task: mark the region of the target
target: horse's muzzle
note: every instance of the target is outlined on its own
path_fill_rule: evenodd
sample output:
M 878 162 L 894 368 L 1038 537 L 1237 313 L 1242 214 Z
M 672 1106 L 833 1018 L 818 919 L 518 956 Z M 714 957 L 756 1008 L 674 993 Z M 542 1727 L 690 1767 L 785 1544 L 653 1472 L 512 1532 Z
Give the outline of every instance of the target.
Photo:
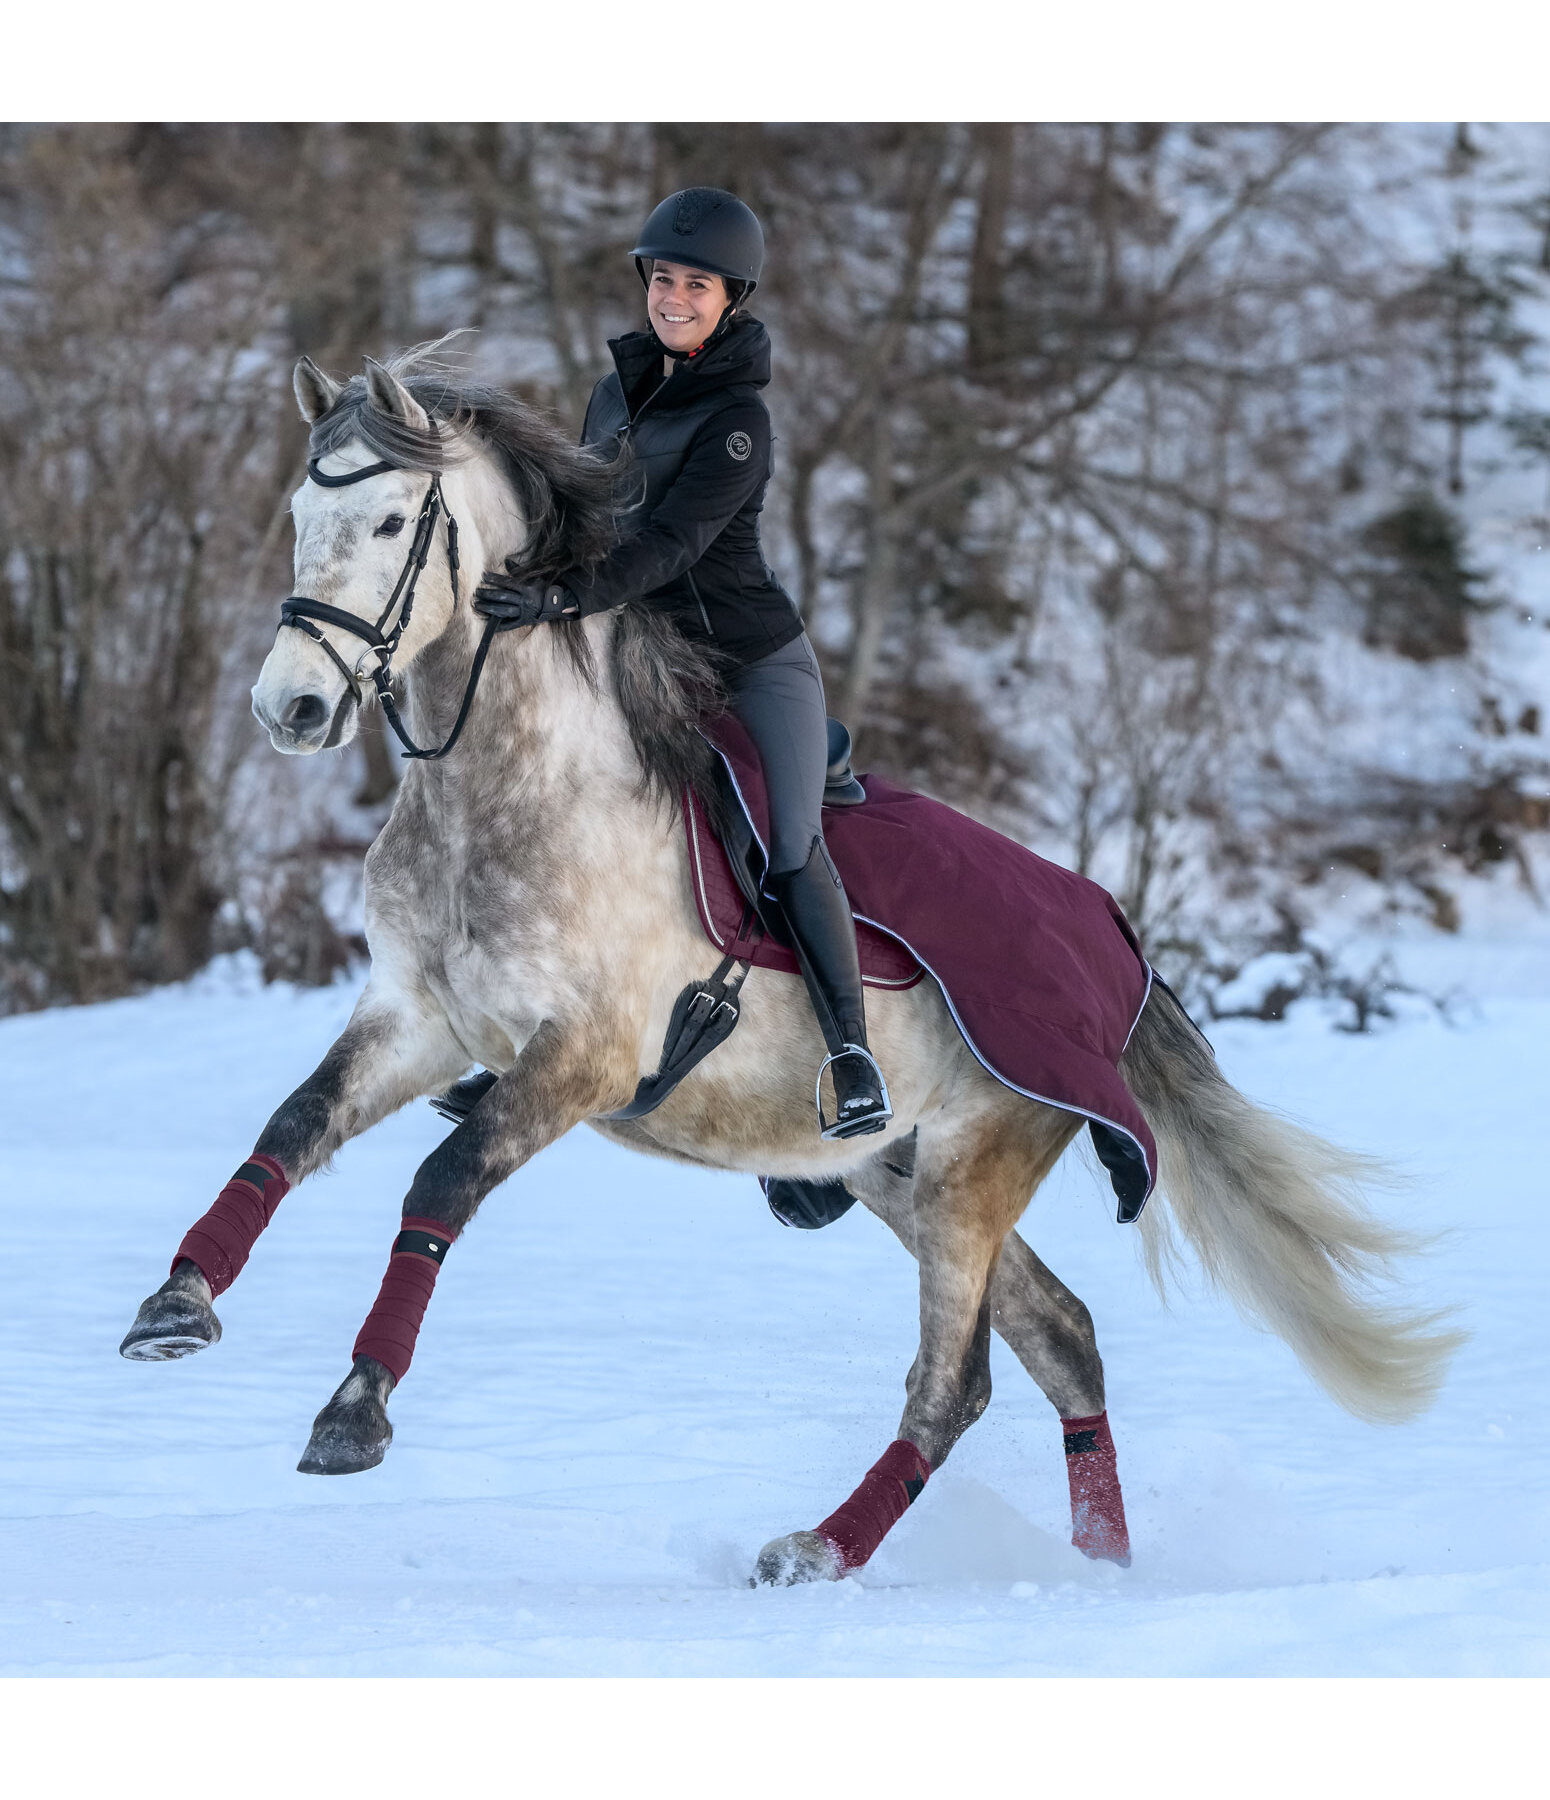
M 273 711 L 264 704 L 255 687 L 252 697 L 252 710 L 255 717 L 268 733 L 273 747 L 284 754 L 304 755 L 335 747 L 342 741 L 355 700 L 346 688 L 331 714 L 323 695 L 310 691 L 286 694 Z

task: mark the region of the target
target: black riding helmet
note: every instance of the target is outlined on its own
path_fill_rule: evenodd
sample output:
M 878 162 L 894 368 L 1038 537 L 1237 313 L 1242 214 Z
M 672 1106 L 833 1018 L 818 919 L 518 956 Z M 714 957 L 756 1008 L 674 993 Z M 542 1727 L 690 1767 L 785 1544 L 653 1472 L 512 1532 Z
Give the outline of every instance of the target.
M 632 255 L 644 286 L 650 287 L 650 262 L 661 260 L 697 268 L 720 276 L 728 282 L 729 303 L 707 345 L 721 334 L 733 314 L 758 285 L 764 254 L 763 231 L 753 211 L 733 194 L 717 188 L 694 187 L 670 195 L 655 207 L 643 226 Z M 676 361 L 693 353 L 666 351 Z

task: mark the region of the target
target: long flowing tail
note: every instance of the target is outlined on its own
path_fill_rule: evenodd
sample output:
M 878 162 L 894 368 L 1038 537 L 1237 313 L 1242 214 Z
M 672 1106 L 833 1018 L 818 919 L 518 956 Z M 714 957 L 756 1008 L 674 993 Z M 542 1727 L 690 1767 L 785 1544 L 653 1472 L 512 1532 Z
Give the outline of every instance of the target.
M 1394 1423 L 1414 1416 L 1429 1406 L 1465 1333 L 1441 1327 L 1449 1314 L 1414 1310 L 1384 1300 L 1374 1287 L 1394 1275 L 1397 1260 L 1425 1249 L 1429 1240 L 1376 1219 L 1360 1189 L 1393 1180 L 1379 1161 L 1341 1149 L 1250 1102 L 1222 1077 L 1211 1051 L 1170 991 L 1155 985 L 1120 1066 L 1159 1143 L 1159 1190 L 1141 1221 L 1147 1267 L 1160 1292 L 1177 1253 L 1173 1221 L 1181 1227 L 1210 1279 L 1251 1319 L 1268 1327 L 1290 1346 L 1313 1378 L 1340 1404 L 1363 1418 Z

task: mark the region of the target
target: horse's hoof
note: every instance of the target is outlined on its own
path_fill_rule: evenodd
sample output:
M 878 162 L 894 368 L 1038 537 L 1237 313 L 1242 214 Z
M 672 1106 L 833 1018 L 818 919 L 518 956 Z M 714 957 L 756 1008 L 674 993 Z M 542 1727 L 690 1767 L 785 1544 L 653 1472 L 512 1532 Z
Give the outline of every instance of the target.
M 187 1289 L 161 1290 L 143 1302 L 131 1328 L 120 1345 L 120 1353 L 125 1359 L 155 1361 L 185 1357 L 219 1341 L 223 1331 L 213 1310 Z
M 1079 1549 L 1089 1560 L 1108 1562 L 1127 1570 L 1133 1562 L 1128 1543 L 1120 1544 L 1109 1542 L 1090 1544 L 1073 1539 L 1073 1546 Z
M 761 1551 L 757 1560 L 755 1576 L 748 1585 L 788 1586 L 811 1582 L 840 1580 L 846 1574 L 839 1554 L 831 1542 L 816 1531 L 802 1530 L 771 1541 Z
M 299 1472 L 318 1475 L 340 1475 L 361 1472 L 381 1464 L 394 1432 L 376 1385 L 358 1371 L 353 1371 L 316 1418 L 308 1446 L 297 1466 Z
M 341 1475 L 362 1472 L 381 1464 L 392 1438 L 392 1425 L 379 1407 L 375 1418 L 344 1417 L 331 1405 L 318 1415 L 306 1451 L 297 1466 L 298 1472 L 317 1475 Z

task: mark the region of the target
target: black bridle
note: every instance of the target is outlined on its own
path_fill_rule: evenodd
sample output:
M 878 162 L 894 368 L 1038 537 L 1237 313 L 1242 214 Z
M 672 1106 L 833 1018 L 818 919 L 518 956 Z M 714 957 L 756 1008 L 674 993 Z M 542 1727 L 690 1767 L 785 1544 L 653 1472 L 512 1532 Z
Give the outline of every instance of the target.
M 318 622 L 338 627 L 363 640 L 377 655 L 377 667 L 369 675 L 388 723 L 404 747 L 404 758 L 436 761 L 454 747 L 466 722 L 480 676 L 499 622 L 491 618 L 478 645 L 458 716 L 448 737 L 438 749 L 417 747 L 404 726 L 391 693 L 391 659 L 410 621 L 417 582 L 427 563 L 439 516 L 445 513 L 447 557 L 455 612 L 459 601 L 458 529 L 437 475 L 433 475 L 419 514 L 407 558 L 383 610 L 373 624 L 342 609 L 300 595 L 283 601 L 279 628 L 294 626 L 320 645 L 344 677 L 357 707 L 364 699 L 357 672 L 347 664 L 318 626 Z M 308 478 L 322 487 L 341 488 L 397 468 L 384 460 L 340 475 L 323 474 L 315 457 L 307 465 Z M 383 628 L 397 608 L 398 616 L 390 631 Z

